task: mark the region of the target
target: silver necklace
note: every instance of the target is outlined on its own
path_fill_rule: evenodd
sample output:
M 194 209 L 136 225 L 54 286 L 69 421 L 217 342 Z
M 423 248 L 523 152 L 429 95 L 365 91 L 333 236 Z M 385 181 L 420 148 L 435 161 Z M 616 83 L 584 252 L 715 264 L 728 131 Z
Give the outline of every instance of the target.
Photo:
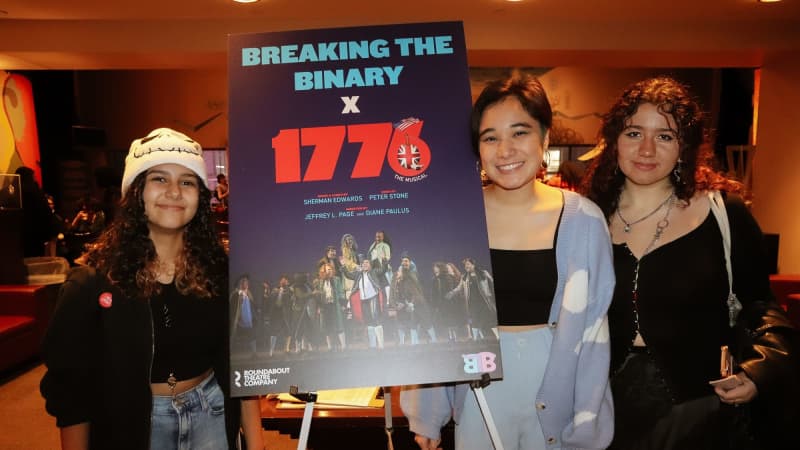
M 667 204 L 672 198 L 674 194 L 672 191 L 667 198 L 663 201 L 653 210 L 644 216 L 632 222 L 628 222 L 622 215 L 619 208 L 617 208 L 617 215 L 624 224 L 624 232 L 626 233 L 630 232 L 632 226 L 641 222 L 647 219 L 653 215 Z
M 673 193 L 667 198 L 668 204 L 667 209 L 663 218 L 657 223 L 655 232 L 649 244 L 641 256 L 637 259 L 634 271 L 634 276 L 632 294 L 632 299 L 634 318 L 634 323 L 637 336 L 641 335 L 640 328 L 638 305 L 639 294 L 638 283 L 641 260 L 648 254 L 649 254 L 660 239 L 664 231 L 669 226 L 669 220 L 668 218 L 673 205 L 675 201 L 670 201 L 673 197 Z

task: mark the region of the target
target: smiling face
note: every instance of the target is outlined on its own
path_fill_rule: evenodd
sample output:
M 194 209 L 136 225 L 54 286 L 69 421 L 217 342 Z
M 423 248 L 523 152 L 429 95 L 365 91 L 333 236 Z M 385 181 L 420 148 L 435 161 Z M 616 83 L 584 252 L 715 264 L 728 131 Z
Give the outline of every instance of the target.
M 161 164 L 151 168 L 146 172 L 144 189 L 142 195 L 146 215 L 148 219 L 148 226 L 151 233 L 169 233 L 182 232 L 184 228 L 193 218 L 198 209 L 199 199 L 199 181 L 194 172 L 184 166 L 176 164 Z
M 666 184 L 670 184 L 669 176 L 675 166 L 679 156 L 679 142 L 676 131 L 676 125 L 673 116 L 659 112 L 657 107 L 650 103 L 643 103 L 628 120 L 625 127 L 617 139 L 618 157 L 618 163 L 620 170 L 626 175 L 626 184 L 646 186 Z
M 463 264 L 466 272 L 470 273 L 474 272 L 475 268 L 473 263 L 469 260 L 465 260 Z
M 518 99 L 513 96 L 508 96 L 485 108 L 481 118 L 479 128 L 479 149 L 482 166 L 488 178 L 497 186 L 505 190 L 514 190 L 530 186 L 535 180 L 536 174 L 541 168 L 543 153 L 548 144 L 549 133 L 542 134 L 541 124 L 527 113 Z

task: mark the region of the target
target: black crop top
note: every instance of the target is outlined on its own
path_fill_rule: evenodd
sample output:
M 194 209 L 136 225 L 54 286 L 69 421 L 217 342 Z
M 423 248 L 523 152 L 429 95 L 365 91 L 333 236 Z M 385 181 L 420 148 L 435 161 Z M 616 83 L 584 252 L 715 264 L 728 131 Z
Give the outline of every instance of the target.
M 172 372 L 178 380 L 185 380 L 202 374 L 212 366 L 214 354 L 219 351 L 219 346 L 224 346 L 226 326 L 215 309 L 213 300 L 198 298 L 192 295 L 181 295 L 173 283 L 168 285 L 161 285 L 161 293 L 153 297 L 150 302 L 152 314 L 154 335 L 154 353 L 151 374 L 151 383 L 164 383 Z
M 611 374 L 620 368 L 628 353 L 636 333 L 637 317 L 640 332 L 659 369 L 660 375 L 668 384 L 671 394 L 676 401 L 681 402 L 713 393 L 706 381 L 719 377 L 719 348 L 729 337 L 727 298 L 729 289 L 721 234 L 713 213 L 709 212 L 703 223 L 688 233 L 662 245 L 641 258 L 638 281 L 637 313 L 632 299 L 633 283 L 637 260 L 625 244 L 613 244 L 614 264 L 617 277 L 613 299 L 608 312 L 611 348 Z
M 521 325 L 533 325 L 547 323 L 557 281 L 557 271 L 554 248 L 538 250 L 490 250 L 497 307 L 498 325 L 502 326 Z
M 548 249 L 526 250 L 510 250 L 490 249 L 490 253 L 499 326 L 518 326 L 547 324 L 557 285 L 558 275 L 555 250 L 563 207 L 554 236 L 553 247 Z

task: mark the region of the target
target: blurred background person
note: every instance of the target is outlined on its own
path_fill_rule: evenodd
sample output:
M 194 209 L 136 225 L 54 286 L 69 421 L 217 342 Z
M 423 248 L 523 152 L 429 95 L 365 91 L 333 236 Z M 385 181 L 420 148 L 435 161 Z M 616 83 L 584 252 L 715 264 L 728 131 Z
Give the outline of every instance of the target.
M 23 225 L 23 252 L 25 257 L 45 256 L 45 245 L 57 235 L 57 230 L 53 213 L 48 204 L 45 194 L 35 179 L 33 169 L 25 166 L 21 166 L 16 169 L 15 173 L 20 176 L 20 187 L 22 203 Z

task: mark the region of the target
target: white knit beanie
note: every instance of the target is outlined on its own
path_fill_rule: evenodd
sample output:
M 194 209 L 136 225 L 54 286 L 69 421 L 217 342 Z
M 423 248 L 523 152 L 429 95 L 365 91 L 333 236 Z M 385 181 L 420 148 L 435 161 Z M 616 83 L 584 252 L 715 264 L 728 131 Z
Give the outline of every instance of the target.
M 204 185 L 208 188 L 205 165 L 202 155 L 202 146 L 184 134 L 168 128 L 159 128 L 152 131 L 145 137 L 133 141 L 125 161 L 125 168 L 122 180 L 121 192 L 124 196 L 134 179 L 141 173 L 156 165 L 172 163 L 181 165 L 193 171 L 202 181 Z

